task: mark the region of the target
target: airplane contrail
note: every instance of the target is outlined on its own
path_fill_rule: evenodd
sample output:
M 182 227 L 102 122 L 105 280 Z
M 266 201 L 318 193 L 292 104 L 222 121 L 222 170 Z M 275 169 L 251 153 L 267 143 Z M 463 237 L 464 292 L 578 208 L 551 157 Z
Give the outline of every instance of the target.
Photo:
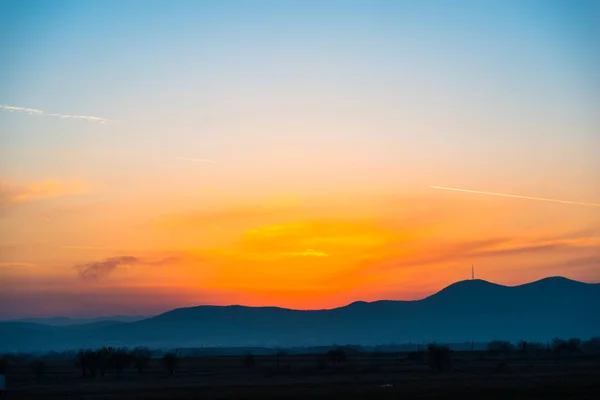
M 583 205 L 585 206 L 600 207 L 600 204 L 588 203 L 579 202 L 562 200 L 557 199 L 541 198 L 525 196 L 516 195 L 500 193 L 480 191 L 471 190 L 456 188 L 445 187 L 437 186 L 430 186 L 430 188 L 453 191 L 482 194 L 498 196 L 523 199 L 544 201 L 561 203 L 568 204 Z
M 63 119 L 74 119 L 85 120 L 89 122 L 104 124 L 111 122 L 115 122 L 102 117 L 81 115 L 64 114 L 54 113 L 47 112 L 42 110 L 24 107 L 5 105 L 0 105 L 0 109 L 3 109 L 12 112 L 25 112 L 31 115 L 38 114 L 36 115 L 41 115 L 57 117 Z
M 215 163 L 217 162 L 209 159 L 204 159 L 188 157 L 174 157 L 177 159 L 184 160 L 188 160 L 201 162 L 210 163 Z

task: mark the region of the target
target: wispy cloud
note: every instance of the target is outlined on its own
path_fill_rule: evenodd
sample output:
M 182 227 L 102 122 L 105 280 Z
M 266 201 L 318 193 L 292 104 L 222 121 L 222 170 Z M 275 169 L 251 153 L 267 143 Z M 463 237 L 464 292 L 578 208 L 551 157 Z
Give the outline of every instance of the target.
M 500 193 L 492 192 L 480 191 L 465 189 L 447 187 L 437 186 L 430 186 L 430 188 L 442 190 L 462 192 L 477 194 L 481 194 L 488 195 L 505 197 L 522 199 L 542 201 L 559 203 L 568 204 L 588 206 L 596 207 L 600 207 L 600 204 L 579 202 L 547 198 L 543 198 Z
M 11 112 L 22 112 L 27 113 L 31 115 L 37 115 L 50 116 L 59 118 L 64 119 L 74 119 L 83 120 L 94 123 L 105 124 L 112 122 L 116 122 L 102 117 L 82 115 L 63 114 L 48 112 L 42 110 L 31 108 L 16 106 L 4 105 L 0 105 L 0 109 L 2 109 Z
M 297 257 L 326 257 L 330 256 L 327 253 L 311 249 L 307 249 L 307 250 L 301 252 L 297 252 L 283 253 L 286 255 Z
M 22 262 L 0 262 L 0 268 L 7 267 L 25 267 L 23 268 L 35 267 L 35 264 Z
M 106 259 L 102 261 L 97 261 L 75 266 L 81 278 L 87 280 L 97 280 L 106 277 L 115 270 L 119 266 L 136 264 L 140 262 L 138 258 L 130 256 L 123 256 L 119 257 L 115 257 Z
M 128 255 L 108 258 L 101 261 L 92 261 L 87 263 L 76 265 L 75 267 L 81 279 L 96 281 L 105 278 L 116 270 L 117 268 L 125 266 L 143 265 L 148 266 L 162 266 L 169 265 L 180 260 L 181 257 L 173 256 L 157 260 L 144 259 L 137 257 Z
M 86 185 L 80 182 L 69 182 L 54 180 L 49 181 L 36 182 L 23 187 L 16 193 L 12 197 L 12 201 L 16 203 L 20 203 L 53 198 L 84 193 L 86 189 Z
M 10 182 L 0 180 L 0 212 L 4 212 L 10 208 L 19 204 L 30 203 L 38 201 L 82 194 L 88 191 L 88 185 L 82 182 L 76 181 L 46 180 L 46 181 L 35 182 L 28 184 L 17 184 Z

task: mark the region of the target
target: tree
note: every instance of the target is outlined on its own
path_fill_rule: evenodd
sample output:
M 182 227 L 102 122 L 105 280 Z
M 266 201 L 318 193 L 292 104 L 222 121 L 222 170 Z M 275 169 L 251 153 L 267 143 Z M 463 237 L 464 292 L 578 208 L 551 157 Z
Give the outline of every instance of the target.
M 488 343 L 488 352 L 495 355 L 508 355 L 515 351 L 515 347 L 511 342 L 495 340 Z
M 594 337 L 582 343 L 582 350 L 587 354 L 595 355 L 599 355 L 600 353 L 600 337 Z
M 111 353 L 110 366 L 115 369 L 115 370 L 119 376 L 124 369 L 130 365 L 132 361 L 132 355 L 125 349 L 118 349 Z
M 106 346 L 96 351 L 96 355 L 98 362 L 99 367 L 102 378 L 111 365 L 111 361 L 115 350 L 114 348 Z
M 552 341 L 551 350 L 556 354 L 567 354 L 569 351 L 569 345 L 567 341 L 559 338 L 554 338 Z
M 89 371 L 91 376 L 94 378 L 99 367 L 99 360 L 97 352 L 89 349 L 83 350 L 83 349 L 78 351 L 75 357 L 75 365 L 81 369 L 82 377 L 87 377 L 87 371 Z
M 451 352 L 448 346 L 444 346 L 433 344 L 429 344 L 427 347 L 427 351 L 431 368 L 439 372 L 451 369 Z
M 162 360 L 163 364 L 171 376 L 174 375 L 176 367 L 177 367 L 179 360 L 178 355 L 174 352 L 168 352 L 163 356 Z
M 131 353 L 134 365 L 140 375 L 145 370 L 149 363 L 151 358 L 151 352 L 149 348 L 143 347 L 137 347 Z

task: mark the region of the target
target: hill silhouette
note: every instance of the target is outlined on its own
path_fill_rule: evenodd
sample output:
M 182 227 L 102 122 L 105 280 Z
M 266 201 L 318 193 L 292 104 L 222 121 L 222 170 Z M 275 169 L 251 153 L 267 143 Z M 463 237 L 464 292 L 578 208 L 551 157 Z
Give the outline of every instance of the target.
M 134 316 L 116 315 L 114 316 L 92 318 L 80 318 L 60 317 L 38 318 L 25 318 L 12 320 L 8 322 L 23 322 L 54 326 L 66 326 L 88 324 L 95 323 L 108 325 L 109 324 L 123 322 L 132 322 L 148 318 L 148 316 Z
M 364 344 L 451 342 L 502 340 L 530 340 L 545 341 L 557 337 L 575 337 L 586 338 L 600 334 L 600 322 L 595 305 L 600 303 L 600 284 L 583 283 L 560 277 L 551 277 L 523 285 L 509 287 L 481 280 L 474 280 L 457 282 L 422 300 L 408 301 L 395 301 L 355 302 L 343 307 L 325 310 L 294 310 L 276 307 L 202 306 L 175 309 L 160 315 L 138 321 L 103 324 L 94 323 L 69 326 L 51 326 L 22 322 L 0 322 L 0 350 L 13 351 L 54 350 L 105 345 L 124 346 L 182 347 L 205 346 L 303 346 L 345 344 Z

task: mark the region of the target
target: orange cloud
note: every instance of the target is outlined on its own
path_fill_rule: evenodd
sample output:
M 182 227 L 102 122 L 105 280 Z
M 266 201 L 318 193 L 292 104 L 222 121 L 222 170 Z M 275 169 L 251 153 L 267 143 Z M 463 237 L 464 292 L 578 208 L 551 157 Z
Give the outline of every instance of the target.
M 43 200 L 75 195 L 82 194 L 88 190 L 88 185 L 78 181 L 46 180 L 48 181 L 35 182 L 27 185 L 17 184 L 12 184 L 5 181 L 0 181 L 0 208 L 5 209 L 14 204 L 27 203 Z

